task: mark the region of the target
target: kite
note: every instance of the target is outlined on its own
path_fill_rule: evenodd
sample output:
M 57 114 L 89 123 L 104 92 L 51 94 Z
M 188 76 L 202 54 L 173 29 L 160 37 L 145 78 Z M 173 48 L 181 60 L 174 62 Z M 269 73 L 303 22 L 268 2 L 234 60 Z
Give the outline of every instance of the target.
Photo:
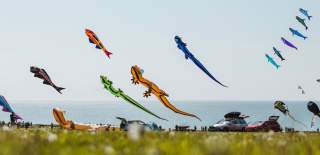
M 294 121 L 304 126 L 305 128 L 306 126 L 306 125 L 299 121 L 294 118 L 290 113 L 288 108 L 284 102 L 280 101 L 276 101 L 274 104 L 274 108 L 277 109 L 285 115 L 290 117 L 288 118 L 290 118 Z
M 318 105 L 314 102 L 311 101 L 307 103 L 307 107 L 310 112 L 313 113 L 311 124 L 311 128 L 314 126 L 315 122 L 316 116 L 320 117 L 320 111 Z
M 117 90 L 117 89 L 112 86 L 112 81 L 108 80 L 106 76 L 102 76 L 102 74 L 100 77 L 101 81 L 104 86 L 104 88 L 110 92 L 112 94 L 117 97 L 121 97 L 121 98 L 135 106 L 148 113 L 162 120 L 164 120 L 169 121 L 165 119 L 158 116 L 144 107 L 136 101 L 127 95 L 120 89 Z
M 278 65 L 272 57 L 267 54 L 265 54 L 266 57 L 268 61 L 269 62 L 278 69 L 279 69 L 280 65 Z
M 308 37 L 305 36 L 297 30 L 293 29 L 294 28 L 289 28 L 289 29 L 294 37 L 294 35 L 302 38 L 304 39 L 304 40 L 308 38 Z
M 284 38 L 282 37 L 281 39 L 284 44 L 288 46 L 297 50 L 298 50 L 298 48 L 290 42 Z
M 151 93 L 155 95 L 159 100 L 161 102 L 168 108 L 175 112 L 175 113 L 179 113 L 179 114 L 188 116 L 196 118 L 201 121 L 202 120 L 198 117 L 196 115 L 185 112 L 178 109 L 171 104 L 166 97 L 170 96 L 166 93 L 166 92 L 162 90 L 156 85 L 150 81 L 146 79 L 142 76 L 143 72 L 143 70 L 138 67 L 137 65 L 131 67 L 132 80 L 131 78 L 133 84 L 138 84 L 140 83 L 149 89 L 144 93 L 144 97 L 148 97 L 151 96 Z
M 61 94 L 62 94 L 61 91 L 62 90 L 66 88 L 59 87 L 54 84 L 45 70 L 34 66 L 31 66 L 30 68 L 30 72 L 33 73 L 34 73 L 34 77 L 36 77 L 44 80 L 43 83 L 44 84 L 52 86 L 57 91 Z
M 310 20 L 312 16 L 310 16 L 307 10 L 300 8 L 299 10 L 302 14 L 308 18 L 308 20 Z
M 285 60 L 281 54 L 281 53 L 278 49 L 277 50 L 274 46 L 273 49 L 275 53 L 281 60 L 282 61 L 284 61 Z
M 64 111 L 58 108 L 54 108 L 53 110 L 53 114 L 54 118 L 59 125 L 64 129 L 72 130 L 87 131 L 113 131 L 117 129 L 118 132 L 121 129 L 117 128 L 111 127 L 111 125 L 103 125 L 89 124 L 77 123 L 70 120 L 66 120 L 64 116 Z
M 116 117 L 117 120 L 118 118 L 121 122 L 120 125 L 120 129 L 125 130 L 123 131 L 128 131 L 131 125 L 138 125 L 138 128 L 141 128 L 144 132 L 144 130 L 161 131 L 161 129 L 157 124 L 153 123 L 152 124 L 146 123 L 140 120 L 128 120 L 124 118 L 120 117 Z
M 16 120 L 20 119 L 21 120 L 23 119 L 13 111 L 13 110 L 7 101 L 4 96 L 0 95 L 0 106 L 2 106 L 2 111 L 12 113 Z
M 305 28 L 307 31 L 308 29 L 308 27 L 305 22 L 305 19 L 300 18 L 302 17 L 296 16 L 297 21 L 302 24 Z
M 86 36 L 87 35 L 89 38 L 89 42 L 93 44 L 95 44 L 97 49 L 102 49 L 104 53 L 105 53 L 108 58 L 110 58 L 110 56 L 112 53 L 107 50 L 105 46 L 104 46 L 100 40 L 94 32 L 88 29 L 85 29 Z
M 304 89 L 300 86 L 298 86 L 298 89 L 302 91 L 300 92 L 303 94 L 305 94 L 305 93 Z
M 193 54 L 188 50 L 186 43 L 183 42 L 179 36 L 175 36 L 175 39 L 174 37 L 176 44 L 177 42 L 177 46 L 184 54 L 186 59 L 190 58 L 194 63 L 197 66 L 206 74 L 213 80 L 221 85 L 221 86 L 226 87 L 228 87 L 217 80 L 217 79 L 213 77 L 211 73 L 207 70 L 201 62 L 195 58 Z

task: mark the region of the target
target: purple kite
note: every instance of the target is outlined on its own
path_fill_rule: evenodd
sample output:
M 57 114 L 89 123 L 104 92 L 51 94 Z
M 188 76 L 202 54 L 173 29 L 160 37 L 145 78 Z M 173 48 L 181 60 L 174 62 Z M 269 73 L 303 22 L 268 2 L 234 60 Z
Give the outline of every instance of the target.
M 5 98 L 4 96 L 0 95 L 0 106 L 2 106 L 2 111 L 12 113 L 17 120 L 19 119 L 22 120 L 22 119 L 19 115 L 15 114 L 15 113 L 12 108 L 11 108 L 9 104 Z
M 282 37 L 281 39 L 284 44 L 288 46 L 297 50 L 298 50 L 298 48 L 290 42 L 284 38 Z

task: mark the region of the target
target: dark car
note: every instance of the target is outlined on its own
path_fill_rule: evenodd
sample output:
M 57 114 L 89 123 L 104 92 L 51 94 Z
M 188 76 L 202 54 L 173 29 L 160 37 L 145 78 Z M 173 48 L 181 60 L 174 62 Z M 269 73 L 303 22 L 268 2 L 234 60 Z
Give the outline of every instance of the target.
M 115 117 L 120 120 L 121 120 L 120 127 L 121 130 L 128 131 L 129 127 L 129 126 L 134 124 L 138 126 L 141 130 L 159 131 L 161 130 L 159 126 L 158 125 L 154 123 L 150 124 L 148 124 L 140 120 L 132 120 L 128 121 L 124 118 L 119 117 Z
M 232 112 L 225 114 L 225 118 L 219 121 L 215 124 L 214 125 L 209 127 L 209 131 L 245 131 L 245 127 L 248 125 L 246 121 L 245 122 L 245 118 L 247 118 L 250 116 L 241 115 L 241 113 L 239 112 Z
M 270 116 L 268 120 L 266 121 L 260 121 L 253 123 L 249 125 L 245 128 L 245 131 L 251 132 L 255 132 L 264 131 L 264 132 L 268 131 L 281 132 L 282 130 L 282 129 L 280 125 L 277 121 L 279 118 L 279 116 Z

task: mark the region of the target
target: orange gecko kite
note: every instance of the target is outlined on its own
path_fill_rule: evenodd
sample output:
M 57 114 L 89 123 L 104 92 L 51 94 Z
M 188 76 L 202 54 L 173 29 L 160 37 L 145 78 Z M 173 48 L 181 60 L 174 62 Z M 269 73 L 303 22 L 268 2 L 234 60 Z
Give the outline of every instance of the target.
M 65 119 L 64 115 L 64 111 L 59 108 L 54 108 L 53 110 L 53 114 L 54 118 L 60 126 L 64 129 L 72 130 L 89 131 L 105 131 L 118 130 L 119 132 L 119 128 L 110 127 L 112 126 L 110 125 L 105 125 L 87 124 L 77 123 L 70 120 Z
M 95 44 L 97 49 L 102 49 L 108 58 L 110 58 L 110 56 L 112 53 L 108 51 L 97 36 L 94 32 L 88 29 L 85 29 L 85 32 L 86 34 L 89 38 L 89 42 L 93 44 Z
M 155 95 L 166 107 L 177 113 L 188 116 L 194 117 L 200 120 L 200 121 L 202 120 L 198 117 L 196 115 L 185 112 L 178 109 L 171 104 L 166 97 L 170 96 L 166 93 L 166 92 L 162 90 L 156 85 L 150 81 L 146 79 L 142 76 L 143 72 L 137 65 L 131 67 L 132 80 L 131 78 L 133 84 L 138 84 L 140 83 L 149 89 L 144 93 L 144 97 L 148 97 L 151 96 L 151 93 Z

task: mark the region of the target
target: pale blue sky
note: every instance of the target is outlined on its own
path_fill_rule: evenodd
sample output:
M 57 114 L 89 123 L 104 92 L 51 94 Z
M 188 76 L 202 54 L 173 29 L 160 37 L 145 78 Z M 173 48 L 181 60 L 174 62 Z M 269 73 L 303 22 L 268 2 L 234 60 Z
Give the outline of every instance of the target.
M 11 100 L 118 100 L 113 96 L 105 91 L 99 81 L 99 74 L 107 75 L 113 81 L 116 88 L 120 88 L 135 99 L 149 101 L 141 96 L 145 89 L 142 85 L 135 86 L 131 84 L 130 66 L 137 64 L 145 70 L 144 76 L 153 81 L 170 94 L 170 100 L 272 100 L 279 99 L 292 100 L 319 99 L 320 84 L 314 81 L 320 77 L 319 63 L 320 15 L 319 6 L 320 2 L 316 0 L 270 0 L 266 1 L 244 0 L 239 1 L 231 0 L 218 1 L 214 0 L 179 0 L 174 1 L 168 0 L 157 1 L 153 0 L 124 1 L 94 0 L 60 0 L 50 1 L 36 0 L 22 1 L 13 0 L 0 2 L 0 17 L 1 21 L 0 68 L 2 72 L 0 79 L 0 93 L 6 96 Z M 185 60 L 183 54 L 177 49 L 173 38 L 176 34 L 180 35 L 187 44 L 190 50 L 208 69 L 216 78 L 230 87 L 224 89 L 210 79 L 189 60 Z M 56 84 L 67 88 L 62 96 L 51 88 L 42 84 L 41 80 L 34 78 L 28 69 L 32 65 L 45 68 Z M 95 49 L 89 42 L 84 32 L 85 27 L 94 31 L 113 54 L 109 61 L 101 51 Z M 276 46 L 283 51 L 283 56 L 288 60 L 281 64 L 281 69 L 277 71 L 265 60 L 264 53 L 272 54 L 272 46 Z M 306 8 L 314 17 L 308 24 L 311 31 L 305 32 L 302 26 L 296 22 L 295 16 L 300 15 L 298 11 L 300 7 Z M 279 42 L 282 36 L 295 43 L 300 48 L 298 52 L 285 47 Z M 294 38 L 289 32 L 288 27 L 295 28 L 306 34 L 310 38 L 305 41 L 299 38 Z M 297 89 L 297 85 L 302 85 L 308 95 L 302 96 Z M 153 96 L 150 100 L 156 100 Z

